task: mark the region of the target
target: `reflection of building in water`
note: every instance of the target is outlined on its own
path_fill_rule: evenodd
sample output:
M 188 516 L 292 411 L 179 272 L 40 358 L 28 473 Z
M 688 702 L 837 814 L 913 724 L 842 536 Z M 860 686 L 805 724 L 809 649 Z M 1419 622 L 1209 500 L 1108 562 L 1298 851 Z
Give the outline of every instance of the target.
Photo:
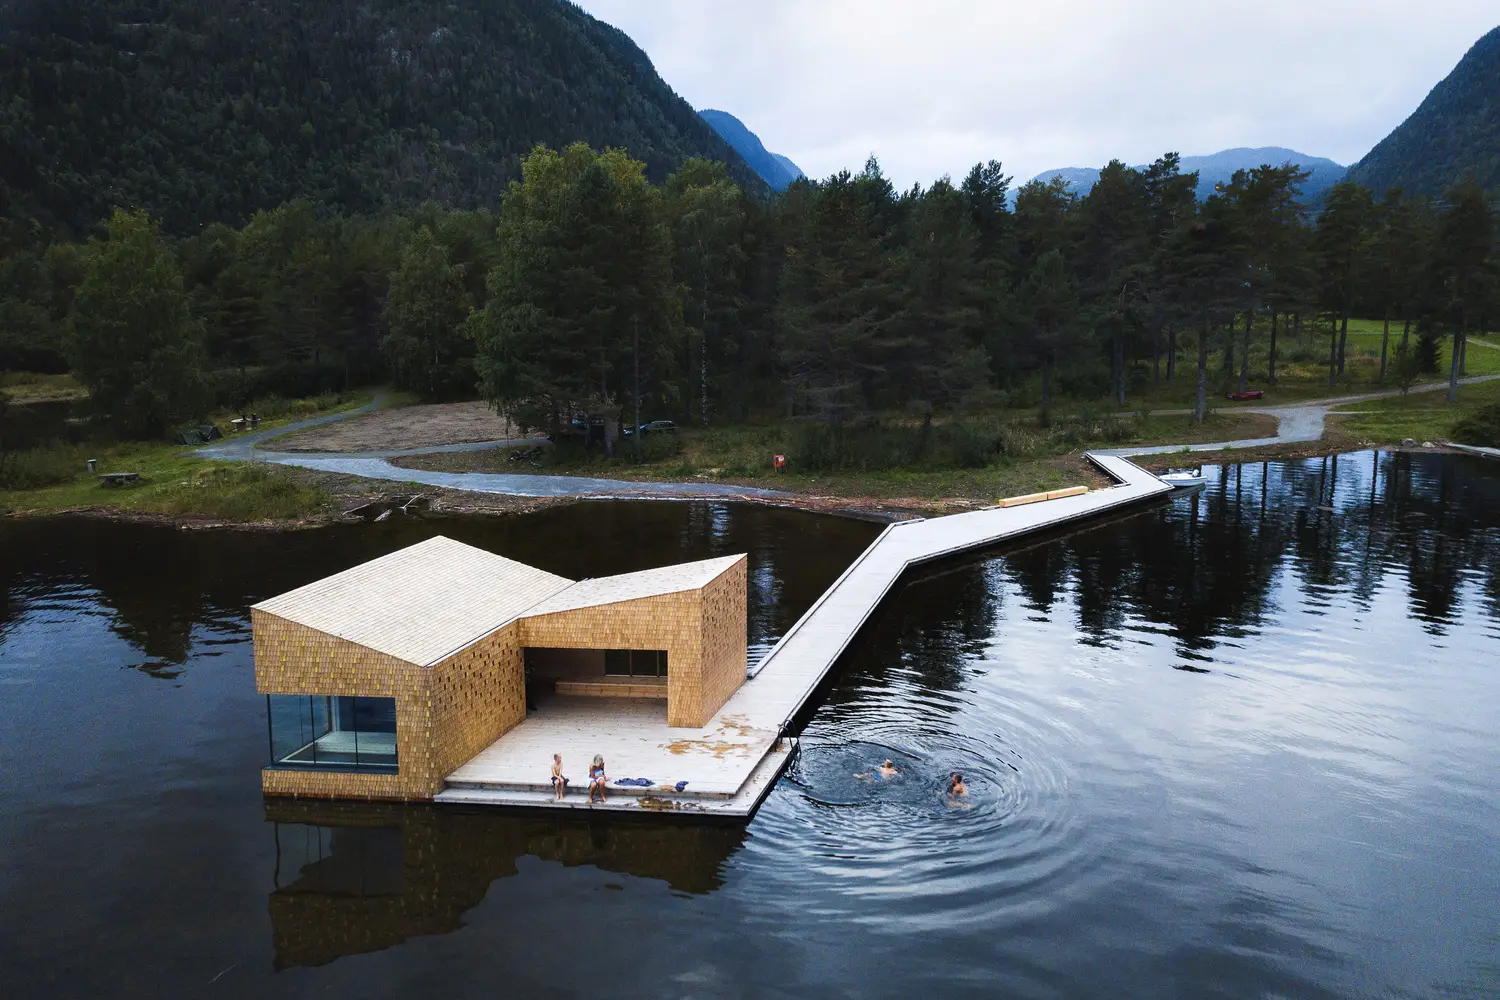
M 269 905 L 277 968 L 323 965 L 343 956 L 383 950 L 414 936 L 449 933 L 462 925 L 463 914 L 484 898 L 494 880 L 516 874 L 518 859 L 529 856 L 571 867 L 589 865 L 608 871 L 664 881 L 676 890 L 701 895 L 721 886 L 720 868 L 743 840 L 743 828 L 721 825 L 629 822 L 593 823 L 516 817 L 492 811 L 471 813 L 428 806 L 267 798 L 267 819 L 274 824 L 277 862 Z

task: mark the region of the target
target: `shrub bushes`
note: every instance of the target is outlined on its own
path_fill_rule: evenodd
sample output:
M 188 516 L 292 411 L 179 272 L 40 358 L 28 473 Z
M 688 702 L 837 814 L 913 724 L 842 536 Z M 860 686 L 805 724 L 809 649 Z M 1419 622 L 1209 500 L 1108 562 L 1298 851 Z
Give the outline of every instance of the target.
M 191 481 L 172 488 L 164 506 L 169 512 L 198 514 L 238 521 L 296 518 L 328 500 L 321 491 L 304 488 L 287 475 L 259 464 L 250 463 L 213 467 Z
M 1452 440 L 1465 444 L 1488 447 L 1500 447 L 1500 403 L 1492 403 L 1459 421 L 1452 430 Z
M 1009 422 L 996 418 L 958 419 L 929 426 L 872 424 L 845 428 L 840 436 L 827 424 L 809 422 L 796 427 L 784 449 L 792 469 L 799 472 L 870 472 L 903 469 L 983 468 L 1007 457 L 1023 457 L 1063 447 L 1071 448 L 1100 443 L 1117 443 L 1131 439 L 1137 433 L 1133 421 L 1110 412 L 1097 412 L 1086 409 L 1075 416 L 1054 415 L 1046 424 L 1040 421 Z M 764 471 L 764 462 L 752 471 Z
M 60 446 L 54 446 L 4 453 L 0 453 L 0 490 L 33 490 L 68 482 L 85 466 L 78 449 Z

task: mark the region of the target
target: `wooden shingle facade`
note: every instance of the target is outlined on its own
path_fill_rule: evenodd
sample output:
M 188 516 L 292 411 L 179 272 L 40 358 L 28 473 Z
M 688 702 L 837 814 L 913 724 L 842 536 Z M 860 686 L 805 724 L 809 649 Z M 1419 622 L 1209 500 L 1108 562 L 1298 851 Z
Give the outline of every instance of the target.
M 666 726 L 704 726 L 746 678 L 746 558 L 738 555 L 620 576 L 574 582 L 440 536 L 256 605 L 251 611 L 257 690 L 268 696 L 272 761 L 262 774 L 266 794 L 364 800 L 429 800 L 444 788 L 444 778 L 527 718 L 527 650 L 602 651 L 578 663 L 598 663 L 600 692 L 612 681 L 635 681 L 635 688 L 661 691 Z M 604 652 L 648 651 L 662 662 L 665 678 L 603 677 Z

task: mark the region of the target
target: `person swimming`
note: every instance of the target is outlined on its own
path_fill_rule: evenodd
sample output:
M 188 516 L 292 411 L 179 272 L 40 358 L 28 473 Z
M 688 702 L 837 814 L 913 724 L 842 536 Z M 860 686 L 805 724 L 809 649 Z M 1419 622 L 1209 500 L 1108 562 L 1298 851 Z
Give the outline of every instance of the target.
M 901 772 L 894 764 L 893 760 L 885 759 L 882 764 L 871 772 L 855 772 L 855 777 L 862 780 L 875 781 L 890 780 L 900 776 Z
M 968 790 L 960 772 L 952 772 L 950 775 L 950 782 L 948 787 L 946 793 L 950 800 L 956 800 L 968 797 Z

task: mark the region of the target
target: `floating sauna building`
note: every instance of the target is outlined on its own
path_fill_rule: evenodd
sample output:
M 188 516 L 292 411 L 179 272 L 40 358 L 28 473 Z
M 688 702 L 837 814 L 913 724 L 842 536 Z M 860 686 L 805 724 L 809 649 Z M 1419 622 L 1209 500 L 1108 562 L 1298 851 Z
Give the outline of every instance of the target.
M 528 719 L 528 695 L 550 695 L 574 711 L 558 715 L 572 724 L 579 747 L 593 747 L 610 736 L 613 703 L 628 704 L 630 725 L 660 731 L 703 728 L 746 679 L 746 556 L 737 555 L 576 582 L 441 536 L 430 539 L 255 605 L 251 610 L 257 690 L 267 696 L 271 763 L 263 770 L 263 790 L 271 795 L 390 800 L 432 800 L 444 789 L 446 778 Z M 551 755 L 539 746 L 525 761 L 534 785 L 545 788 Z M 568 771 L 580 796 L 587 762 L 574 752 Z

